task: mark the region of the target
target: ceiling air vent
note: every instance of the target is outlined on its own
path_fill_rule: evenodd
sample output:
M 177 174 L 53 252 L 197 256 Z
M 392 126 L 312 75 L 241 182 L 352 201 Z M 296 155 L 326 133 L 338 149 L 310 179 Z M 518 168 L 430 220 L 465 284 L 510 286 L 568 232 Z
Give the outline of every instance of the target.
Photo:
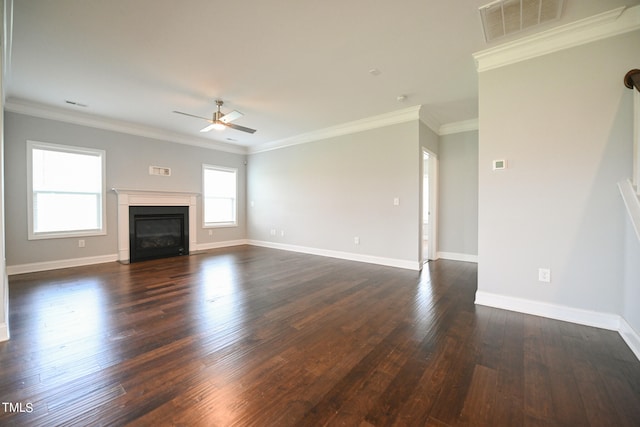
M 488 42 L 504 36 L 518 32 L 559 18 L 562 10 L 563 0 L 497 0 L 479 8 L 482 22 L 485 39 Z

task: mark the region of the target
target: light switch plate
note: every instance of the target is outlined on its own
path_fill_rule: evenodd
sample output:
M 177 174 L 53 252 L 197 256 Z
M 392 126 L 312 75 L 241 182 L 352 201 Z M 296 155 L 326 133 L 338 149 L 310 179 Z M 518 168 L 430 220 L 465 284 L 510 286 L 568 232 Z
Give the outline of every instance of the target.
M 551 273 L 550 269 L 546 268 L 539 268 L 538 275 L 538 279 L 540 282 L 549 283 L 551 282 Z

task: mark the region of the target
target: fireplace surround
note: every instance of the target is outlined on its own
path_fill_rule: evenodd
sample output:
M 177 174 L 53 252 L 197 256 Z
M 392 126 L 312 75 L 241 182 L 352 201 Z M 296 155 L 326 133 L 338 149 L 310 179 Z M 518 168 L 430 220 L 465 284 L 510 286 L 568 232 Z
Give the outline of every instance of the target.
M 112 188 L 118 198 L 118 260 L 125 263 L 130 262 L 130 206 L 139 207 L 150 206 L 163 207 L 178 206 L 185 207 L 188 212 L 187 230 L 184 231 L 188 236 L 188 245 L 187 252 L 192 253 L 196 251 L 196 201 L 197 193 L 181 192 L 138 190 Z

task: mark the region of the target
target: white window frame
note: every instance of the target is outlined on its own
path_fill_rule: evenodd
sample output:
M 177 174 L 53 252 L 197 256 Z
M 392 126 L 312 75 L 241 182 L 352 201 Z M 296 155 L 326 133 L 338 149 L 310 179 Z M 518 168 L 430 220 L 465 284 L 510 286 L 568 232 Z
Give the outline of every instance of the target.
M 48 143 L 27 140 L 27 184 L 28 190 L 27 194 L 28 204 L 28 240 L 78 237 L 103 235 L 107 235 L 106 204 L 106 151 L 97 149 Z M 33 177 L 33 149 L 39 149 L 51 151 L 98 156 L 101 160 L 101 221 L 100 228 L 84 230 L 79 230 L 48 232 L 34 232 L 34 200 Z
M 202 164 L 202 210 L 203 228 L 237 227 L 238 225 L 238 169 L 236 168 L 225 167 L 207 164 Z M 205 210 L 206 202 L 206 185 L 205 174 L 207 170 L 211 170 L 234 173 L 235 177 L 234 211 L 234 216 L 233 221 L 217 222 L 206 222 L 206 214 Z

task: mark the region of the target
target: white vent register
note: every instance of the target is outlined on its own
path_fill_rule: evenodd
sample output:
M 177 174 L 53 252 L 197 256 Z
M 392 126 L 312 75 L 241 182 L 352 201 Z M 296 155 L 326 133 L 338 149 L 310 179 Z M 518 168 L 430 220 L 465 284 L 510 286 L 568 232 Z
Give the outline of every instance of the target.
M 166 176 L 171 176 L 171 169 L 168 167 L 153 166 L 149 166 L 149 175 Z
M 488 42 L 500 37 L 515 33 L 559 18 L 562 10 L 563 0 L 497 0 L 479 8 L 482 22 L 485 39 Z

